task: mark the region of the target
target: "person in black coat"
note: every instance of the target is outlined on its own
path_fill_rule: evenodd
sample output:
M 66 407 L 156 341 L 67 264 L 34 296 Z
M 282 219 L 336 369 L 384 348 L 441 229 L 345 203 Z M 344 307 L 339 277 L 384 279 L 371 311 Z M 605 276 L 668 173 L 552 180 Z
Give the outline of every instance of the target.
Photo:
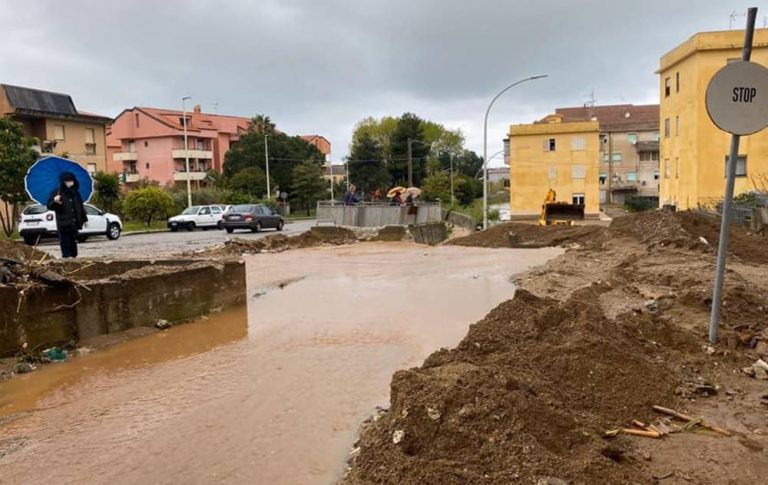
M 82 199 L 79 192 L 79 184 L 74 174 L 70 172 L 63 172 L 60 177 L 60 187 L 52 193 L 46 207 L 56 213 L 56 223 L 62 256 L 64 258 L 76 258 L 78 254 L 77 237 L 78 232 L 87 222 L 87 217 Z

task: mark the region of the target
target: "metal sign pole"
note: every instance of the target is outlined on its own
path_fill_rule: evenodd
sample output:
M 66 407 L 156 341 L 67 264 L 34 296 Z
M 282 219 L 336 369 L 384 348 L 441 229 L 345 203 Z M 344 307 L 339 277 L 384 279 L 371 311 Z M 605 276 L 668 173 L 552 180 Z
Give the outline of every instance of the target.
M 722 210 L 721 227 L 718 247 L 717 262 L 713 293 L 709 332 L 709 340 L 712 345 L 717 342 L 723 286 L 729 238 L 729 227 L 736 172 L 739 154 L 740 135 L 732 134 L 729 158 L 727 164 L 727 176 L 724 201 Z M 757 12 L 757 8 L 752 7 L 748 11 L 745 39 L 742 55 L 742 61 L 750 61 L 754 34 L 755 21 Z

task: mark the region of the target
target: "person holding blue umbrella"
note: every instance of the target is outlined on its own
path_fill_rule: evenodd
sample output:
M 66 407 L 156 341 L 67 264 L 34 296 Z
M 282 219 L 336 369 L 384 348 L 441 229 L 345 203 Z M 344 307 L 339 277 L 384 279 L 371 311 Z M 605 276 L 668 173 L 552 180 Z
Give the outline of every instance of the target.
M 56 215 L 56 222 L 62 256 L 64 258 L 76 258 L 78 254 L 77 237 L 78 231 L 87 223 L 87 215 L 84 208 L 84 204 L 78 189 L 79 185 L 76 176 L 71 172 L 62 172 L 60 176 L 60 187 L 52 193 L 47 204 L 48 209 L 54 211 Z
M 25 178 L 26 189 L 31 198 L 40 204 L 45 205 L 56 214 L 56 222 L 60 245 L 63 258 L 77 258 L 77 238 L 78 232 L 87 222 L 87 215 L 84 208 L 84 204 L 90 197 L 93 191 L 93 181 L 87 171 L 78 163 L 57 156 L 48 156 L 37 161 L 29 170 Z

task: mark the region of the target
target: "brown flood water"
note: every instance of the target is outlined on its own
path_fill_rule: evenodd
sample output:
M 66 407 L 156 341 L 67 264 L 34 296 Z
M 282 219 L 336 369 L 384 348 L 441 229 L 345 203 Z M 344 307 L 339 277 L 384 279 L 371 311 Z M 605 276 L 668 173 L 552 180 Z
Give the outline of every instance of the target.
M 457 344 L 472 323 L 515 292 L 508 277 L 561 253 L 560 249 L 508 250 L 450 247 L 429 248 L 402 244 L 366 244 L 252 256 L 248 260 L 248 309 L 233 309 L 204 320 L 129 341 L 0 384 L 0 483 L 177 484 L 237 483 L 276 484 L 332 484 L 344 472 L 344 463 L 359 424 L 378 405 L 386 405 L 393 371 L 418 364 L 432 351 Z

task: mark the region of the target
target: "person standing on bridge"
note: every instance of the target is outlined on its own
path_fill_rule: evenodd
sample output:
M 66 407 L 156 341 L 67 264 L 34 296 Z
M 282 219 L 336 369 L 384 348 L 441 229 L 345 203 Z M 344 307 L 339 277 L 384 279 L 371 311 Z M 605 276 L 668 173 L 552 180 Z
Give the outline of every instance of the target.
M 343 204 L 349 206 L 356 205 L 360 201 L 358 196 L 356 193 L 356 186 L 353 184 L 349 186 L 349 187 L 343 198 Z
M 48 209 L 54 211 L 56 216 L 56 224 L 62 256 L 62 258 L 76 258 L 78 254 L 77 237 L 78 232 L 87 222 L 87 216 L 79 190 L 79 184 L 73 172 L 62 172 L 60 178 L 60 187 L 51 194 L 47 205 Z

